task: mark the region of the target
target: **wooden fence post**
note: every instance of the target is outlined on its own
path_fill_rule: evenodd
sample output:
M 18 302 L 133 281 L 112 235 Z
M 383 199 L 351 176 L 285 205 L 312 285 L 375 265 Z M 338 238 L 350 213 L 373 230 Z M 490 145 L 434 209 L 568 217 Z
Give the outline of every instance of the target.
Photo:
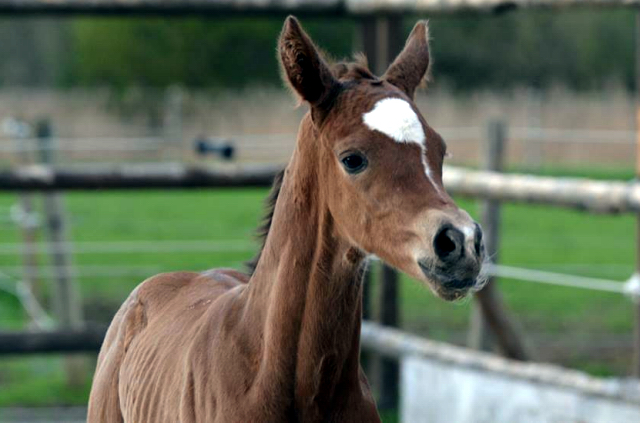
M 184 90 L 178 85 L 172 85 L 165 90 L 163 131 L 164 129 L 164 142 L 162 146 L 157 146 L 162 149 L 161 156 L 164 160 L 177 157 L 181 157 L 184 162 L 188 163 L 193 161 L 193 157 L 191 145 L 186 145 L 183 139 L 183 114 Z
M 392 327 L 399 327 L 398 299 L 398 286 L 399 276 L 396 270 L 383 263 L 380 270 L 379 303 L 379 321 L 382 325 Z M 380 397 L 378 403 L 379 409 L 397 409 L 399 400 L 399 364 L 396 360 L 383 357 L 380 361 L 379 375 L 380 391 Z
M 636 179 L 640 181 L 640 10 L 636 11 L 635 36 L 635 50 L 636 82 L 636 130 Z M 634 348 L 632 368 L 632 375 L 637 378 L 640 378 L 640 302 L 635 304 L 635 310 L 634 337 L 633 342 Z M 640 214 L 637 214 L 636 252 L 636 274 L 640 273 Z
M 498 263 L 499 259 L 500 226 L 501 216 L 501 205 L 499 201 L 491 200 L 483 200 L 480 207 L 480 218 L 482 226 L 486 252 L 491 258 L 493 263 Z M 506 137 L 504 123 L 500 121 L 494 120 L 489 122 L 483 158 L 482 169 L 501 172 L 503 170 L 505 142 Z M 491 333 L 478 302 L 473 302 L 470 317 L 468 343 L 469 347 L 477 350 L 490 351 L 494 344 Z M 493 285 L 494 278 L 490 277 L 488 283 Z
M 23 261 L 22 282 L 27 289 L 32 293 L 35 298 L 41 299 L 41 295 L 38 279 L 37 238 L 38 220 L 37 222 L 34 206 L 34 195 L 27 191 L 19 192 L 19 214 L 17 222 L 20 229 L 23 243 L 23 251 L 22 255 Z M 18 155 L 17 162 L 23 165 L 30 165 L 32 156 L 26 143 L 30 135 L 30 129 L 28 124 L 19 120 L 15 120 L 16 127 L 15 133 L 11 134 L 14 138 Z M 31 323 L 37 325 L 37 322 L 33 321 Z
M 507 312 L 493 277 L 491 277 L 484 288 L 476 294 L 474 308 L 471 314 L 471 328 L 469 338 L 470 347 L 478 349 L 487 349 L 491 344 L 490 335 L 494 339 L 502 353 L 508 357 L 521 360 L 527 360 L 530 356 L 511 318 Z M 499 244 L 500 204 L 497 200 L 484 200 L 482 210 L 482 221 L 486 251 L 494 262 L 498 261 Z M 500 121 L 490 121 L 488 129 L 488 134 L 484 168 L 493 171 L 501 171 L 503 167 L 504 150 L 506 139 L 506 125 Z
M 363 48 L 372 71 L 377 75 L 383 75 L 390 63 L 401 50 L 404 40 L 401 35 L 402 21 L 401 16 L 391 15 L 379 15 L 366 18 L 363 22 L 362 29 L 362 38 Z M 394 269 L 382 263 L 377 290 L 378 320 L 382 325 L 395 327 L 399 325 L 398 308 L 398 274 Z M 399 366 L 396 360 L 382 357 L 379 361 L 374 379 L 379 388 L 378 408 L 383 409 L 397 409 L 399 398 Z
M 55 316 L 61 329 L 66 330 L 80 330 L 83 325 L 82 305 L 79 297 L 79 293 L 73 279 L 69 249 L 67 241 L 65 213 L 63 199 L 58 192 L 44 193 L 44 208 L 49 246 L 55 278 L 55 284 L 52 290 L 52 299 Z M 48 120 L 43 120 L 37 123 L 36 134 L 38 139 L 41 162 L 50 166 L 54 161 L 54 149 L 51 124 Z M 80 386 L 85 382 L 86 368 L 86 361 L 81 357 L 69 357 L 66 362 L 68 384 L 72 386 Z

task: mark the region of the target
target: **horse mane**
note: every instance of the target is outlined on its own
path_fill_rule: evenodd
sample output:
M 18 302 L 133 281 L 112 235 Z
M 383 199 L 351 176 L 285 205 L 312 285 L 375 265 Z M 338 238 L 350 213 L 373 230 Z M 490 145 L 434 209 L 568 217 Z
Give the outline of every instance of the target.
M 257 228 L 257 238 L 261 244 L 260 248 L 254 257 L 249 261 L 245 263 L 248 271 L 248 275 L 253 275 L 259 260 L 263 252 L 267 236 L 270 230 L 272 224 L 275 207 L 282 185 L 285 171 L 282 170 L 275 175 L 271 190 L 265 202 L 265 208 L 266 212 L 262 220 L 262 224 Z M 366 57 L 362 54 L 355 54 L 353 63 L 344 61 L 335 63 L 331 65 L 331 71 L 334 77 L 341 80 L 360 80 L 364 79 L 377 80 L 376 76 L 369 70 Z
M 263 252 L 267 236 L 271 227 L 276 204 L 282 186 L 285 170 L 283 169 L 275 175 L 270 193 L 265 201 L 265 206 L 266 212 L 262 220 L 262 224 L 257 228 L 257 238 L 261 244 L 260 249 L 252 259 L 246 263 L 249 275 L 253 275 L 257 266 L 259 260 Z

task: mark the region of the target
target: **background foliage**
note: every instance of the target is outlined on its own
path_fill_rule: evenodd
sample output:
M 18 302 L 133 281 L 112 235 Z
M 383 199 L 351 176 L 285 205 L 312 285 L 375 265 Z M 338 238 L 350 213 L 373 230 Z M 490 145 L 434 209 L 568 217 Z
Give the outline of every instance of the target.
M 93 18 L 53 20 L 40 19 L 0 20 L 0 34 L 6 42 L 0 45 L 0 85 L 104 86 L 119 88 L 131 86 L 162 87 L 177 83 L 190 87 L 235 88 L 251 84 L 279 84 L 274 46 L 283 20 L 279 18 L 231 18 L 227 19 Z M 614 81 L 632 89 L 634 84 L 634 14 L 625 9 L 611 11 L 531 12 L 516 12 L 484 17 L 469 15 L 432 18 L 433 54 L 435 60 L 434 75 L 438 82 L 462 90 L 525 86 L 545 89 L 557 83 L 579 90 L 599 89 Z M 358 25 L 356 21 L 348 19 L 305 19 L 303 24 L 325 49 L 340 59 L 353 53 Z M 406 34 L 418 17 L 406 17 Z

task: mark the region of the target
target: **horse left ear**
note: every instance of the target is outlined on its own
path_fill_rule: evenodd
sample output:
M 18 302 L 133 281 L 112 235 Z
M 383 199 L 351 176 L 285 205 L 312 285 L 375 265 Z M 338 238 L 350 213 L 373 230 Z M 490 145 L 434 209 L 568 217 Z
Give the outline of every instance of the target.
M 387 70 L 383 78 L 392 84 L 403 90 L 409 97 L 413 98 L 416 89 L 424 78 L 428 71 L 430 62 L 429 41 L 429 33 L 427 21 L 419 21 L 414 27 L 407 40 L 404 48 Z
M 290 85 L 296 93 L 312 106 L 312 117 L 318 125 L 328 112 L 340 86 L 308 35 L 304 31 L 295 17 L 289 16 L 285 21 L 278 44 L 278 51 L 284 78 Z

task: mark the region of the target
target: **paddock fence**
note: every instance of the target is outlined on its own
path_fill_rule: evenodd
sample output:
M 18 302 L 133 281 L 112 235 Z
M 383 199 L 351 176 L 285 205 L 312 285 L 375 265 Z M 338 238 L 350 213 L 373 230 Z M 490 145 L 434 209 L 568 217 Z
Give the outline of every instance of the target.
M 272 165 L 249 165 L 227 164 L 214 167 L 186 165 L 178 163 L 136 164 L 73 166 L 59 167 L 41 164 L 0 171 L 0 189 L 7 191 L 42 191 L 130 189 L 189 189 L 214 188 L 267 187 L 281 167 Z M 496 171 L 476 170 L 446 166 L 444 172 L 444 183 L 450 194 L 495 201 L 540 204 L 573 209 L 594 213 L 640 213 L 640 184 L 634 181 L 596 181 L 578 178 L 560 178 L 515 174 L 506 174 Z M 559 280 L 566 276 L 509 268 L 494 266 L 488 270 L 492 273 L 514 276 L 526 279 L 536 279 L 542 282 L 553 279 Z M 185 247 L 214 251 L 218 249 L 250 249 L 248 242 L 230 241 L 217 246 L 210 243 L 201 243 Z M 0 245 L 0 255 L 18 252 L 31 253 L 34 246 L 20 246 Z M 111 248 L 121 251 L 130 248 L 147 248 L 143 241 L 141 245 L 114 245 L 109 247 L 108 242 L 99 246 L 103 252 Z M 625 291 L 618 282 L 612 282 L 616 285 L 604 283 L 605 289 L 635 293 L 633 284 Z M 73 248 L 78 252 L 91 250 L 99 247 L 86 245 L 78 246 L 64 244 L 56 247 Z M 573 278 L 574 286 L 587 287 L 589 278 Z M 620 140 L 628 140 L 630 134 L 620 131 Z M 160 244 L 154 242 L 154 248 L 162 248 Z
M 9 136 L 0 133 L 0 161 L 15 166 L 37 162 L 43 148 L 55 149 L 58 164 L 74 166 L 83 165 L 102 166 L 119 165 L 123 163 L 140 164 L 176 161 L 197 163 L 210 160 L 211 153 L 221 156 L 216 147 L 230 146 L 233 150 L 233 162 L 255 165 L 285 162 L 292 154 L 295 143 L 296 133 L 286 133 L 254 134 L 239 133 L 205 138 L 209 146 L 207 151 L 196 150 L 198 139 L 188 142 L 178 143 L 165 137 L 132 137 L 116 136 L 94 137 L 55 137 L 50 146 L 43 146 L 38 138 Z M 532 126 L 509 126 L 510 140 L 506 160 L 510 165 L 532 169 L 538 168 L 543 164 L 573 165 L 585 161 L 590 153 L 597 154 L 604 165 L 631 165 L 635 149 L 635 132 L 628 130 L 581 130 L 562 128 L 543 128 Z M 458 127 L 438 127 L 438 132 L 455 153 L 454 159 L 457 164 L 475 163 L 482 154 L 481 147 L 486 135 L 486 128 L 481 126 Z M 588 152 L 579 147 L 589 145 Z
M 48 352 L 67 353 L 97 351 L 106 328 L 83 325 L 81 315 L 64 312 L 80 308 L 74 301 L 73 280 L 81 275 L 150 274 L 159 272 L 147 267 L 137 269 L 108 266 L 68 266 L 64 261 L 37 271 L 58 280 L 62 295 L 52 318 L 36 301 L 29 284 L 29 257 L 48 252 L 56 253 L 59 258 L 99 251 L 103 254 L 126 251 L 164 252 L 169 251 L 250 251 L 253 245 L 243 240 L 161 242 L 141 240 L 136 242 L 72 243 L 61 235 L 42 246 L 29 240 L 28 232 L 35 219 L 28 210 L 21 210 L 16 219 L 25 231 L 25 244 L 0 244 L 0 255 L 22 255 L 26 266 L 0 269 L 0 290 L 15 295 L 38 330 L 27 333 L 0 333 L 0 354 L 22 354 Z M 500 204 L 505 202 L 535 204 L 571 209 L 598 214 L 640 213 L 640 183 L 634 181 L 599 181 L 580 178 L 546 177 L 502 172 L 508 130 L 502 122 L 494 121 L 489 123 L 485 137 L 484 170 L 445 166 L 443 180 L 449 194 L 484 200 L 483 222 L 488 251 L 494 255 L 499 249 Z M 145 163 L 57 165 L 50 157 L 48 162 L 20 166 L 0 171 L 0 191 L 19 193 L 24 200 L 28 193 L 38 192 L 54 196 L 61 192 L 78 190 L 191 189 L 268 187 L 281 166 L 219 162 L 215 165 L 172 163 Z M 505 357 L 528 361 L 531 357 L 512 317 L 507 314 L 493 286 L 489 284 L 478 296 L 477 306 L 470 320 L 470 346 L 482 350 L 490 333 Z M 496 261 L 485 269 L 489 275 L 549 284 L 624 294 L 636 301 L 640 300 L 640 278 L 632 275 L 628 281 L 616 281 L 503 266 Z M 401 360 L 399 367 L 395 359 L 385 359 L 380 367 L 381 403 L 384 407 L 395 408 L 401 397 L 403 414 L 422 413 L 409 410 L 406 395 L 417 390 L 408 386 L 411 371 L 426 372 L 414 359 Z M 398 324 L 397 274 L 386 266 L 380 274 L 382 291 L 376 299 L 380 322 L 386 326 Z M 630 133 L 623 131 L 590 135 L 579 133 L 549 131 L 555 137 L 573 143 L 583 136 L 593 144 L 601 136 L 610 135 L 619 143 L 630 143 Z M 39 137 L 31 141 L 30 153 L 41 153 L 42 146 L 57 145 L 41 142 L 41 138 L 51 138 L 51 130 L 44 126 Z M 545 131 L 516 127 L 516 136 L 527 135 L 544 143 Z M 370 337 L 371 330 L 363 331 L 363 344 L 367 350 L 378 351 Z M 635 356 L 640 358 L 640 318 L 636 318 Z M 371 319 L 373 298 L 365 298 L 366 317 Z M 456 134 L 461 137 L 477 134 L 480 128 L 469 128 Z M 74 150 L 78 144 L 67 140 L 63 146 Z M 450 379 L 446 373 L 433 373 L 430 377 Z M 24 280 L 16 279 L 15 274 L 21 274 Z M 144 139 L 144 143 L 157 142 Z
M 59 168 L 54 166 L 36 165 L 0 171 L 0 190 L 7 191 L 123 190 L 138 189 L 189 189 L 255 187 L 269 187 L 275 174 L 283 168 L 276 165 L 254 166 L 231 165 L 226 168 L 163 163 L 159 164 L 145 164 Z M 445 166 L 443 175 L 445 187 L 450 194 L 471 198 L 497 200 L 504 202 L 536 204 L 575 209 L 586 212 L 615 214 L 640 212 L 640 183 L 635 181 L 602 181 L 583 178 L 553 177 L 487 171 Z
M 468 351 L 458 353 L 451 347 L 429 349 L 424 342 L 364 323 L 362 340 L 365 347 L 403 357 L 402 373 L 422 378 L 420 386 L 409 389 L 412 381 L 403 377 L 403 417 L 405 421 L 420 422 L 429 417 L 429 411 L 407 403 L 419 401 L 441 411 L 440 421 L 506 422 L 521 421 L 574 421 L 597 422 L 591 418 L 602 414 L 593 401 L 575 402 L 564 394 L 568 390 L 590 398 L 610 400 L 625 407 L 637 407 L 637 395 L 618 392 L 636 391 L 635 387 L 616 387 L 611 394 L 608 382 L 556 369 L 551 369 L 549 377 L 535 377 L 546 373 L 541 365 L 513 362 Z M 362 25 L 362 46 L 377 74 L 382 74 L 402 43 L 400 19 L 403 14 L 474 13 L 500 13 L 516 9 L 554 9 L 594 7 L 625 7 L 635 11 L 640 4 L 640 0 L 441 0 L 401 1 L 369 0 L 253 1 L 175 0 L 159 1 L 85 0 L 0 0 L 0 14 L 7 15 L 103 15 L 107 14 L 176 16 L 193 14 L 220 17 L 234 15 L 277 15 L 349 16 L 357 18 Z M 487 242 L 490 253 L 499 242 L 499 204 L 507 201 L 549 205 L 599 213 L 638 213 L 637 188 L 636 183 L 604 182 L 563 179 L 540 179 L 523 175 L 502 176 L 491 171 L 497 163 L 488 163 L 487 172 L 449 168 L 445 173 L 445 183 L 451 193 L 484 199 L 488 218 L 482 219 L 488 236 Z M 45 165 L 4 172 L 0 175 L 0 190 L 18 192 L 43 191 L 55 206 L 58 190 L 234 187 L 269 185 L 274 169 L 230 168 L 223 170 L 178 165 L 149 169 L 121 167 L 106 169 L 71 169 Z M 99 335 L 87 335 L 87 328 L 77 327 L 77 318 L 63 313 L 63 335 L 31 343 L 39 333 L 21 333 L 0 343 L 10 353 L 11 346 L 23 343 L 22 352 L 48 351 L 52 341 L 68 340 L 57 351 L 95 351 Z M 526 358 L 526 353 L 518 341 L 518 336 L 491 292 L 492 283 L 478 297 L 482 315 L 498 336 L 503 352 L 512 357 Z M 71 276 L 64 262 L 70 252 L 63 230 L 53 230 L 52 254 L 62 261 L 54 268 L 61 290 L 66 291 L 58 306 L 73 299 Z M 536 397 L 512 385 L 504 385 L 504 379 L 526 380 L 539 387 L 562 374 L 577 383 L 549 383 L 556 391 L 537 396 L 545 401 L 513 402 L 524 406 L 510 407 L 510 395 Z M 393 272 L 384 271 L 388 283 L 383 283 L 388 310 L 393 310 L 397 299 Z M 429 397 L 410 398 L 408 392 L 422 392 L 426 381 L 430 387 L 439 385 L 452 388 Z M 461 411 L 475 414 L 471 421 L 452 415 L 451 399 L 464 398 Z M 34 307 L 28 288 L 18 283 L 14 290 L 28 309 Z M 640 375 L 640 308 L 636 320 L 636 375 Z M 606 414 L 626 417 L 628 421 L 638 421 L 636 410 L 608 409 Z M 568 410 L 558 418 L 544 420 L 536 410 Z M 528 272 L 528 280 L 560 281 L 563 275 L 536 275 Z M 636 299 L 638 278 L 631 277 L 624 287 Z M 491 398 L 481 395 L 488 385 L 498 386 L 500 395 Z M 572 284 L 579 287 L 596 286 L 598 281 L 581 281 L 574 278 Z M 383 324 L 394 323 L 394 312 L 384 313 Z M 53 213 L 46 219 L 51 227 L 61 215 Z M 25 216 L 29 216 L 29 198 L 23 194 Z M 461 357 L 462 353 L 470 356 L 453 361 L 445 357 Z M 447 367 L 447 372 L 433 366 L 434 357 L 439 367 Z M 494 273 L 514 270 L 496 267 Z M 571 414 L 577 407 L 582 409 L 581 415 Z M 26 222 L 25 240 L 31 236 Z M 440 401 L 440 409 L 430 400 Z M 460 386 L 468 388 L 460 395 Z M 608 418 L 607 423 L 618 423 Z
M 514 361 L 490 354 L 432 341 L 369 322 L 364 322 L 362 330 L 362 340 L 363 346 L 400 360 L 400 398 L 400 421 L 415 423 L 439 423 L 462 422 L 485 423 L 544 423 L 567 422 L 594 423 L 626 423 L 640 421 L 640 382 L 636 379 L 607 379 L 592 377 L 584 373 L 546 364 Z

